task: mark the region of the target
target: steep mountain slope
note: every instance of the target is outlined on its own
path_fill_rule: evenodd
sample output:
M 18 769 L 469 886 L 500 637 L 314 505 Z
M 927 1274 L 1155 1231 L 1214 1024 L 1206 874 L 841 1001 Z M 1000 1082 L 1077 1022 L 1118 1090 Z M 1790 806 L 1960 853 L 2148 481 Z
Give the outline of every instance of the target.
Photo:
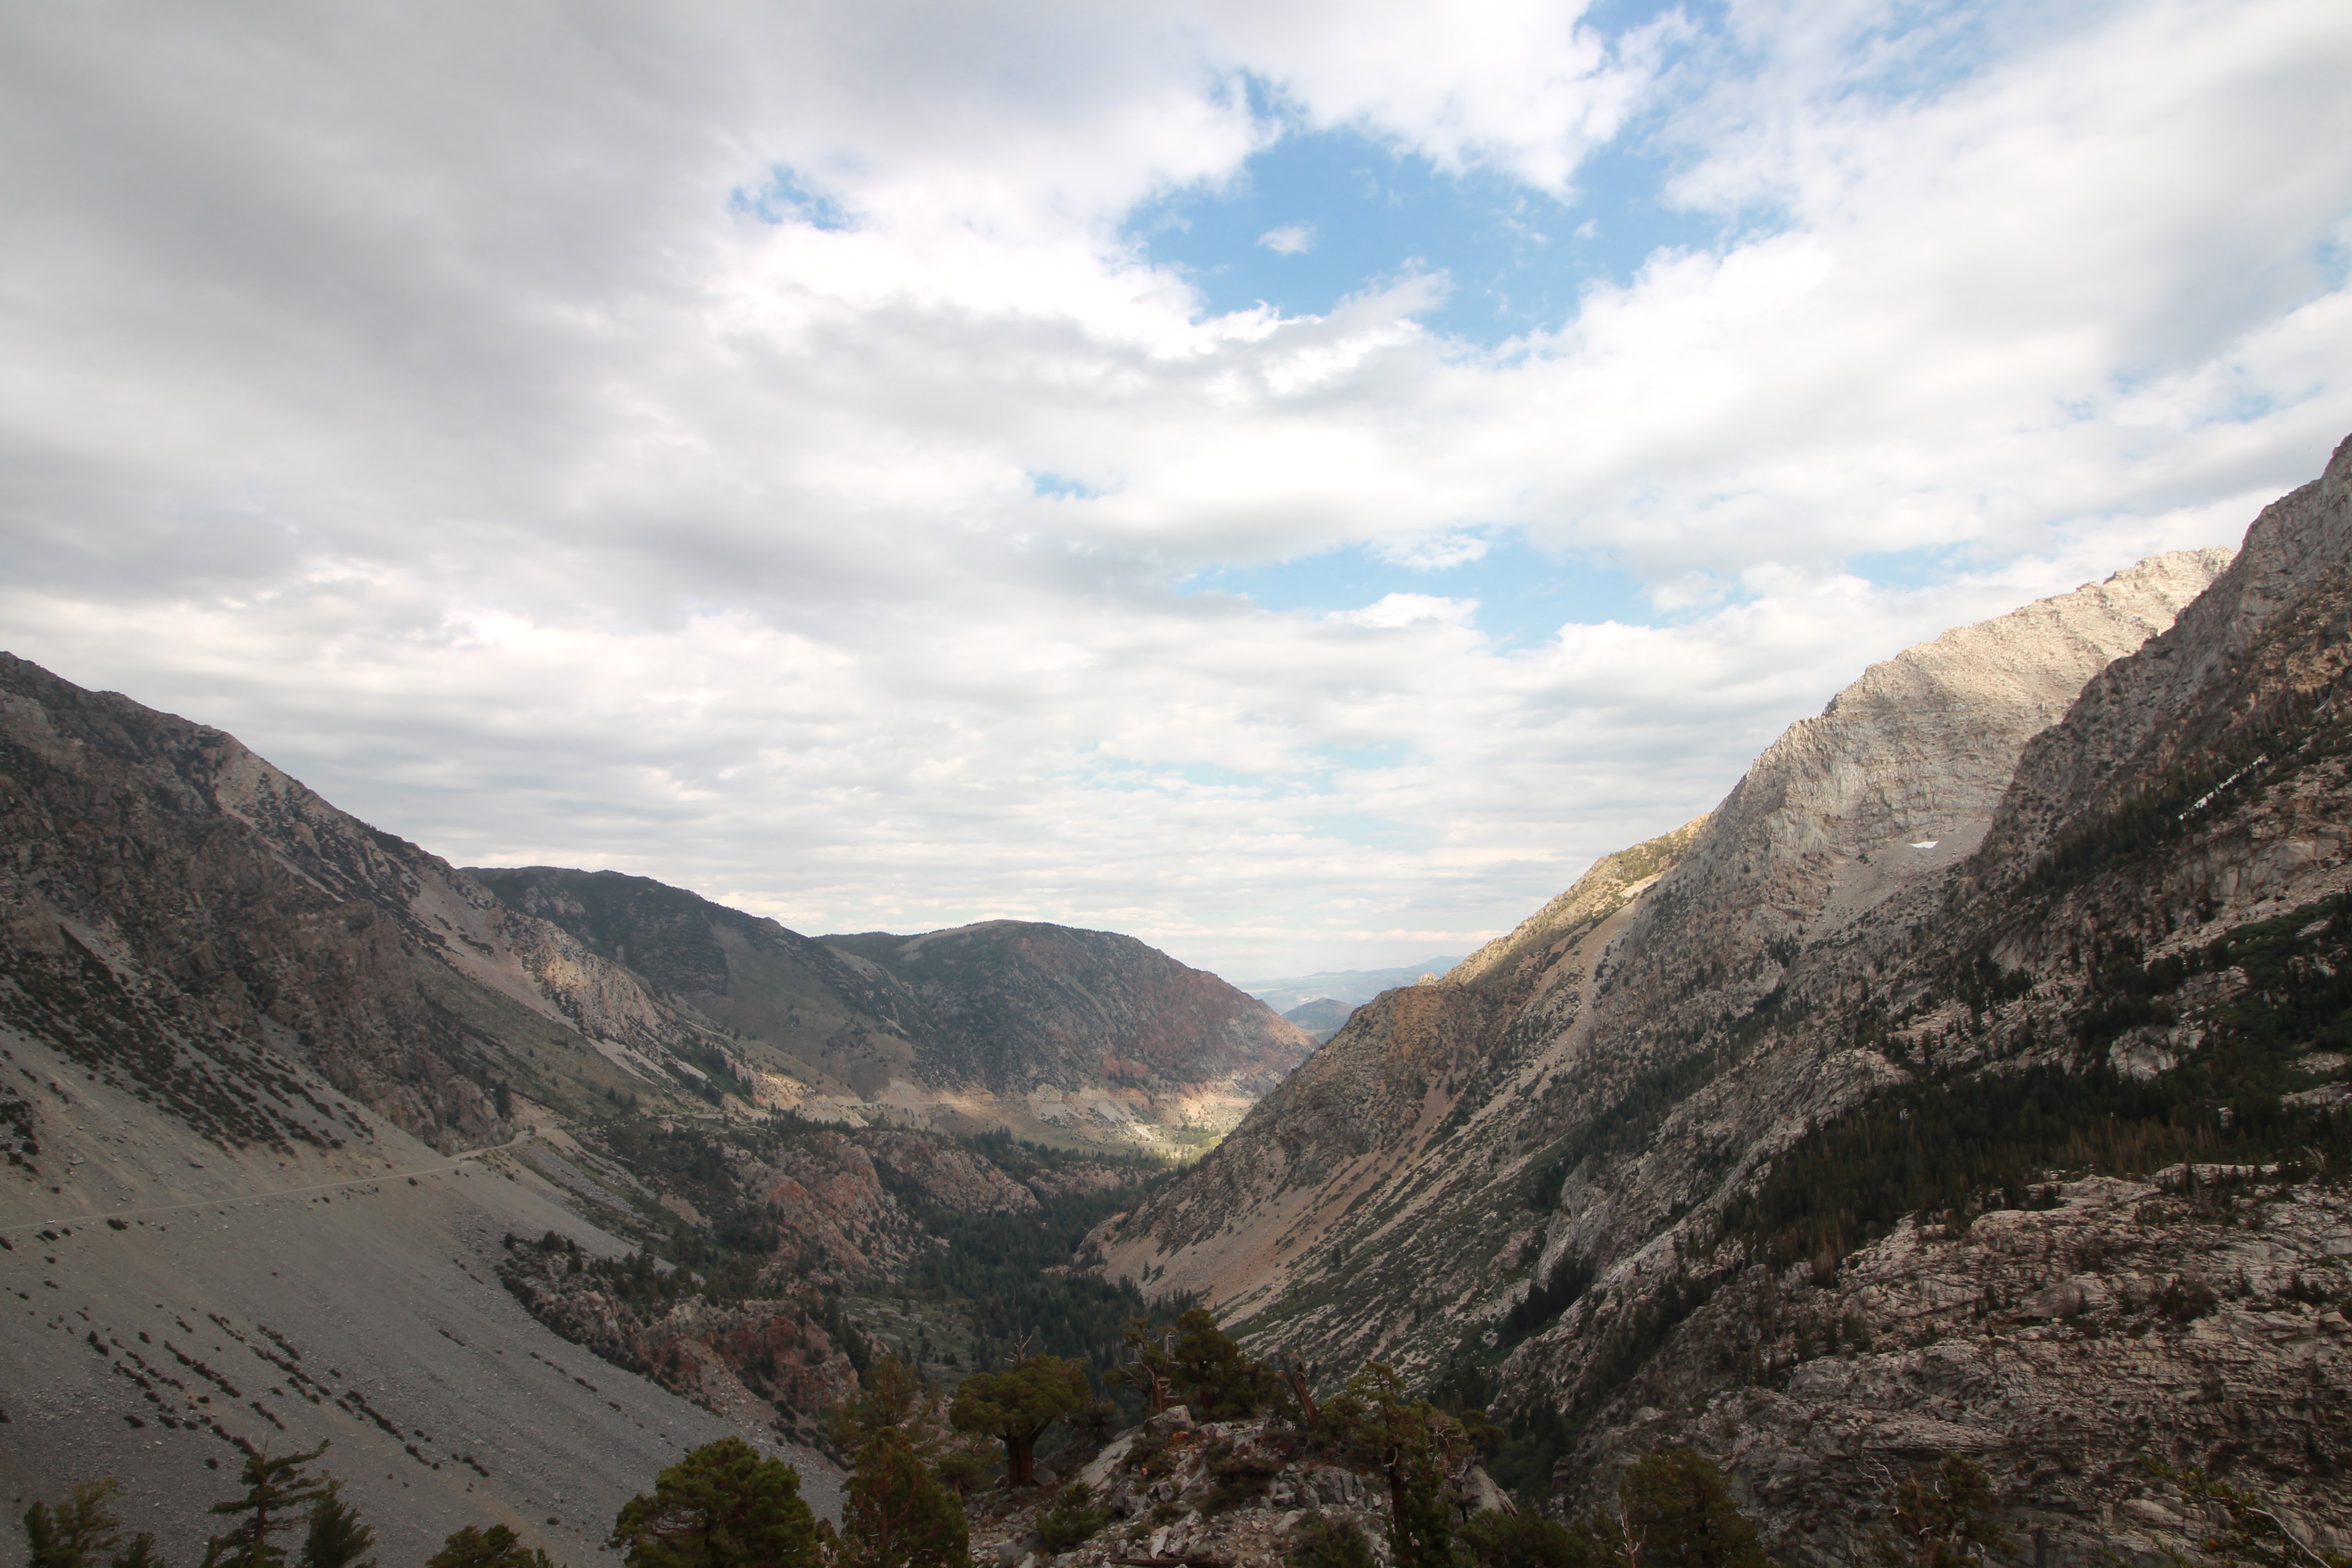
M 1487 988 L 1427 984 L 1389 991 L 1356 1010 L 1345 1028 L 1265 1100 L 1224 1143 L 1134 1215 L 1093 1239 L 1111 1278 L 1131 1278 L 1160 1291 L 1202 1290 L 1231 1319 L 1245 1322 L 1264 1346 L 1337 1364 L 1385 1345 L 1379 1326 L 1387 1312 L 1425 1317 L 1425 1288 L 1462 1273 L 1462 1240 L 1365 1227 L 1366 1211 L 1385 1217 L 1398 1212 L 1391 1190 L 1452 1173 L 1454 1159 L 1403 1163 L 1451 1139 L 1454 1127 L 1439 1128 L 1452 1105 L 1494 1094 L 1511 1070 L 1510 996 Z M 1570 954 L 1685 851 L 1697 825 L 1604 859 L 1507 942 L 1549 942 Z M 1412 1274 L 1436 1258 L 1440 1272 Z M 1338 1300 L 1342 1287 L 1366 1294 Z
M 999 921 L 908 937 L 875 933 L 813 939 L 647 879 L 530 867 L 469 872 L 508 905 L 553 922 L 592 952 L 626 964 L 663 998 L 720 1027 L 738 1071 L 761 1104 L 855 1123 L 886 1120 L 970 1131 L 1001 1128 L 1047 1140 L 1179 1152 L 1219 1135 L 1312 1048 L 1308 1037 L 1255 1000 L 1130 937 L 1034 922 Z
M 2024 1527 L 2053 1540 L 2104 1537 L 2123 1550 L 2180 1551 L 2192 1528 L 2137 1466 L 2141 1454 L 2256 1479 L 2317 1543 L 2352 1542 L 2352 1519 L 2332 1484 L 2352 1423 L 2342 1311 L 2352 1300 L 2352 1207 L 2339 1179 L 2352 1159 L 2345 1078 L 2352 921 L 2346 921 L 2347 766 L 2352 737 L 2339 707 L 2352 616 L 2352 442 L 2316 481 L 2264 510 L 2231 568 L 2164 635 L 2092 680 L 2063 721 L 2030 743 L 1979 852 L 1800 955 L 1772 1023 L 1738 1063 L 1671 1110 L 1643 1149 L 1570 1177 L 1548 1255 L 1570 1264 L 1633 1204 L 1679 1203 L 1639 1246 L 1600 1256 L 1591 1292 L 1499 1371 L 1521 1405 L 1567 1412 L 1570 1479 L 1604 1472 L 1643 1410 L 1643 1441 L 1738 1439 L 1749 1474 L 1781 1496 L 1821 1552 L 1849 1546 L 1870 1494 L 1854 1477 L 1936 1446 L 1982 1456 Z
M 651 1112 L 703 1106 L 724 1038 L 553 925 L 518 913 L 437 858 L 347 816 L 225 735 L 0 656 L 0 1038 L 13 1156 L 0 1187 L 0 1262 L 26 1331 L 7 1336 L 0 1466 L 18 1506 L 107 1472 L 122 1479 L 144 1524 L 192 1540 L 246 1446 L 334 1437 L 335 1463 L 400 1557 L 420 1561 L 456 1523 L 509 1522 L 569 1561 L 593 1560 L 612 1510 L 679 1449 L 730 1428 L 649 1381 L 551 1373 L 591 1363 L 527 1315 L 492 1274 L 503 1232 L 563 1230 L 592 1253 L 629 1253 L 662 1194 L 607 1163 L 627 1241 L 581 1220 L 581 1198 L 532 1167 L 576 1172 L 560 1121 L 593 1136 L 634 1103 Z M 460 1170 L 434 1152 L 487 1144 L 504 1152 Z M 529 1121 L 554 1141 L 520 1140 Z
M 2352 644 L 2352 442 L 2317 480 L 2264 511 L 2230 567 L 2153 639 L 2214 560 L 2172 558 L 1895 660 L 1773 747 L 1657 881 L 1579 937 L 1550 940 L 1545 917 L 1448 977 L 1360 1016 L 1293 1082 L 1358 1081 L 1336 1112 L 1284 1120 L 1298 1101 L 1273 1096 L 1210 1163 L 1097 1241 L 1114 1270 L 1209 1287 L 1247 1310 L 1261 1346 L 1387 1352 L 1512 1419 L 1506 1468 L 1575 1506 L 1599 1496 L 1631 1454 L 1693 1441 L 1734 1468 L 1786 1561 L 1852 1561 L 1900 1469 L 1958 1450 L 1984 1462 L 2011 1527 L 2043 1563 L 2189 1550 L 2195 1521 L 2137 1461 L 2146 1455 L 2253 1481 L 2310 1542 L 2352 1542 L 2352 1518 L 2331 1484 L 2352 1426 L 2343 1310 L 2352 1300 L 2352 1126 L 2342 1113 L 2352 966 L 2345 792 L 2352 734 L 2337 706 Z M 1254 1243 L 1317 1205 L 1341 1212 L 1291 1255 Z M 1372 1092 L 1422 1060 L 1423 1100 Z M 2052 728 L 2051 693 L 2089 676 Z
M 444 1148 L 499 1140 L 512 1125 L 498 1108 L 500 1087 L 572 1115 L 622 1093 L 683 1088 L 703 1077 L 690 1060 L 716 1043 L 711 1030 L 659 1005 L 637 978 L 546 922 L 515 913 L 445 861 L 346 816 L 218 731 L 73 686 L 20 659 L 0 656 L 0 1016 L 173 1106 L 205 1132 L 323 1143 L 363 1134 L 338 1100 L 304 1093 L 280 1064 L 299 1064 L 407 1131 Z
M 1261 1343 L 1339 1359 L 1373 1352 L 1434 1357 L 1537 1264 L 1554 1271 L 1570 1242 L 1544 1237 L 1543 1211 L 1588 1146 L 1630 1140 L 1687 1085 L 1714 1028 L 1771 994 L 1804 933 L 1838 931 L 1899 889 L 1957 862 L 1979 840 L 2027 739 L 2058 715 L 2092 673 L 2164 626 L 2229 558 L 2210 551 L 2159 557 L 2090 586 L 1917 647 L 1870 669 L 1819 718 L 1791 727 L 1710 817 L 1604 860 L 1518 930 L 1469 957 L 1441 983 L 1391 992 L 1366 1006 L 1217 1151 L 1103 1244 L 1110 1271 L 1165 1289 L 1200 1289 L 1248 1322 Z M 1589 1260 L 1622 1246 L 1654 1216 L 1611 1215 L 1575 1244 Z
M 627 1244 L 582 1221 L 558 1190 L 505 1151 L 447 1159 L 362 1109 L 343 1123 L 344 1147 L 227 1148 L 131 1089 L 94 1078 L 89 1064 L 0 1024 L 0 1065 L 26 1093 L 38 1147 L 0 1178 L 0 1497 L 13 1520 L 36 1500 L 57 1502 L 73 1483 L 115 1476 L 127 1524 L 157 1533 L 173 1563 L 190 1563 L 222 1522 L 205 1510 L 226 1495 L 247 1451 L 331 1444 L 323 1461 L 374 1529 L 381 1562 L 420 1563 L 458 1526 L 504 1523 L 561 1562 L 614 1562 L 602 1542 L 615 1510 L 687 1448 L 730 1434 L 749 1436 L 800 1466 L 817 1507 L 838 1506 L 834 1471 L 821 1458 L 729 1421 L 563 1341 L 533 1321 L 498 1279 L 503 1234 L 562 1232 L 593 1257 L 625 1258 Z
M 882 1100 L 894 1079 L 911 1076 L 921 1023 L 898 1016 L 899 997 L 832 950 L 774 921 L 716 904 L 690 892 L 639 876 L 535 867 L 516 868 L 469 868 L 467 873 L 508 906 L 558 926 L 587 949 L 639 974 L 659 995 L 720 1027 L 751 1077 L 751 1094 L 762 1104 L 855 1119 L 857 1106 Z
M 599 898 L 550 900 L 551 920 L 502 902 L 482 881 L 343 814 L 224 734 L 0 656 L 0 1265 L 28 1327 L 0 1348 L 0 1475 L 21 1507 L 109 1472 L 184 1541 L 247 1447 L 335 1437 L 336 1461 L 400 1558 L 420 1561 L 456 1523 L 509 1522 L 574 1563 L 602 1556 L 600 1526 L 690 1437 L 811 1436 L 870 1348 L 886 1344 L 942 1373 L 993 1357 L 1020 1332 L 1107 1360 L 1134 1297 L 1045 1271 L 1154 1173 L 1147 1163 L 867 1125 L 880 1116 L 1054 1130 L 1064 1142 L 1137 1141 L 1133 1123 L 1061 1129 L 980 1089 L 933 1088 L 915 1072 L 917 986 L 879 965 L 650 882 L 582 879 Z M 1303 1055 L 1305 1042 L 1262 1007 L 1132 942 L 1046 929 L 1044 946 L 1114 944 L 1115 964 L 1151 975 L 1103 1011 L 1166 1070 L 1202 1057 L 1220 1085 L 1253 1085 L 1248 1023 Z M 814 1068 L 753 1034 L 761 1027 L 816 1054 Z M 277 1370 L 233 1375 L 219 1358 L 251 1354 Z M 830 1110 L 838 1128 L 758 1109 Z M 822 1495 L 823 1461 L 800 1454 Z
M 1058 1140 L 1181 1147 L 1221 1131 L 1312 1044 L 1258 1003 L 1126 937 L 1007 922 L 919 938 L 845 938 L 839 949 L 644 879 L 539 869 L 471 875 L 343 814 L 220 731 L 76 687 L 19 659 L 0 656 L 1 1008 L 28 1031 L 64 1037 L 222 1132 L 332 1141 L 341 1124 L 333 1105 L 288 1102 L 269 1060 L 298 1061 L 406 1130 L 446 1148 L 491 1140 L 511 1127 L 500 1100 L 592 1118 L 633 1098 L 677 1105 L 730 1096 L 856 1121 L 893 1115 L 954 1128 L 1003 1127 Z

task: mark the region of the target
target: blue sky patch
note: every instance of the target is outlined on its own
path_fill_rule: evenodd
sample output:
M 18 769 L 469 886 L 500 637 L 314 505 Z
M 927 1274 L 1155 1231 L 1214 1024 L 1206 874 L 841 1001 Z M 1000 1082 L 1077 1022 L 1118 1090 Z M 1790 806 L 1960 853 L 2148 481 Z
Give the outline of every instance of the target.
M 1033 491 L 1037 496 L 1048 498 L 1065 497 L 1081 500 L 1095 499 L 1101 493 L 1081 480 L 1050 471 L 1034 470 L 1028 475 Z
M 1209 568 L 1186 578 L 1179 591 L 1244 595 L 1270 611 L 1322 614 L 1361 609 L 1393 593 L 1478 600 L 1474 624 L 1500 647 L 1530 647 L 1548 641 L 1564 623 L 1657 625 L 1668 618 L 1653 606 L 1633 577 L 1598 560 L 1556 558 L 1529 546 L 1511 532 L 1486 538 L 1486 552 L 1476 560 L 1433 570 L 1390 561 L 1367 546 L 1354 544 L 1269 566 Z
M 733 213 L 772 225 L 801 223 L 824 230 L 845 230 L 854 226 L 851 216 L 832 198 L 810 187 L 797 173 L 786 164 L 774 167 L 768 183 L 755 191 L 739 187 L 730 192 L 729 205 Z
M 1223 187 L 1186 187 L 1149 201 L 1130 215 L 1125 230 L 1155 264 L 1177 267 L 1200 289 L 1213 314 L 1252 309 L 1262 301 L 1289 315 L 1325 314 L 1346 297 L 1407 275 L 1444 271 L 1453 286 L 1444 301 L 1423 319 L 1435 331 L 1487 346 L 1571 319 L 1581 289 L 1595 280 L 1626 282 L 1654 250 L 1710 244 L 1720 227 L 1714 216 L 1671 210 L 1657 199 L 1666 165 L 1643 151 L 1614 146 L 1587 163 L 1572 205 L 1497 172 L 1475 168 L 1456 175 L 1350 129 L 1292 132 L 1250 158 L 1242 174 Z

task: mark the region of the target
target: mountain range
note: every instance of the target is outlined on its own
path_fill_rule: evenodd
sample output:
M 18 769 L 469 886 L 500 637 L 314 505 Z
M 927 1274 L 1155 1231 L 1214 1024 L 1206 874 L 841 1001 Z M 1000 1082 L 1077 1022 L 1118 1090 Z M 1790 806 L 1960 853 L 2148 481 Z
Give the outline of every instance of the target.
M 1866 1552 L 1892 1475 L 1955 1452 L 1984 1464 L 2005 1517 L 2041 1561 L 2190 1551 L 2195 1531 L 2142 1458 L 2259 1480 L 2308 1542 L 2352 1543 L 2338 1474 L 2352 1430 L 2347 1040 L 2351 1039 L 2352 866 L 2347 859 L 2345 677 L 2352 658 L 2352 441 L 2320 478 L 2262 512 L 2239 552 L 2180 552 L 1904 652 L 1781 736 L 1712 814 L 1597 862 L 1573 888 L 1444 976 L 1370 1002 L 1205 1160 L 1089 1239 L 1097 1268 L 1151 1290 L 1203 1292 L 1261 1352 L 1329 1370 L 1375 1356 L 1509 1420 L 1505 1476 L 1570 1508 L 1596 1501 L 1633 1455 L 1686 1443 L 1727 1464 L 1789 1562 L 1850 1561 Z
M 1064 1350 L 1115 1345 L 1128 1296 L 1043 1275 L 1158 1158 L 1199 1149 L 1308 1052 L 1310 1040 L 1260 1003 L 1126 936 L 1010 921 L 907 937 L 874 933 L 818 941 L 643 878 L 539 868 L 467 872 L 341 811 L 224 733 L 0 657 L 0 1279 L 24 1316 L 0 1344 L 0 1484 L 23 1506 L 111 1472 L 173 1539 L 202 1539 L 212 1472 L 257 1446 L 331 1439 L 388 1552 L 421 1562 L 457 1523 L 502 1521 L 570 1561 L 596 1556 L 603 1521 L 688 1439 L 747 1429 L 772 1447 L 809 1438 L 878 1344 L 947 1377 L 1040 1322 Z M 792 1447 L 823 1500 L 828 1463 Z
M 340 812 L 224 733 L 0 659 L 0 1284 L 18 1328 L 0 1340 L 0 1479 L 19 1505 L 102 1472 L 125 1477 L 135 1527 L 199 1532 L 218 1466 L 256 1447 L 325 1439 L 392 1557 L 421 1559 L 455 1523 L 505 1522 L 569 1562 L 602 1561 L 602 1522 L 681 1448 L 732 1430 L 793 1457 L 833 1506 L 815 1421 L 886 1348 L 944 1382 L 1032 1344 L 1108 1366 L 1129 1313 L 1207 1300 L 1255 1352 L 1326 1391 L 1367 1359 L 1504 1427 L 1490 1468 L 1530 1508 L 1586 1510 L 1641 1454 L 1689 1446 L 1721 1465 L 1780 1562 L 1843 1563 L 1868 1554 L 1896 1477 L 1961 1455 L 1983 1468 L 1993 1510 L 2037 1566 L 2191 1556 L 2201 1528 L 2149 1460 L 2252 1488 L 2305 1550 L 2352 1547 L 2340 1473 L 2352 1460 L 2352 440 L 2316 479 L 2262 511 L 2238 551 L 2178 552 L 1895 655 L 1776 741 L 1713 812 L 1607 856 L 1504 937 L 1357 998 L 1310 975 L 1240 991 L 1123 936 L 1027 922 L 811 937 L 641 877 L 537 867 L 462 870 Z M 1321 999 L 1340 1013 L 1321 1046 L 1284 1017 Z

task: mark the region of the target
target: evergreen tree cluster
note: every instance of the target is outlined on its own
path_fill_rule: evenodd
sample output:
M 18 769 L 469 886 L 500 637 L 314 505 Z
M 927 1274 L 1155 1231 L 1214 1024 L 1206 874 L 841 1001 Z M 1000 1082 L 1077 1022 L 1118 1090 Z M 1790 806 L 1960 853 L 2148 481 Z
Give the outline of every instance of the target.
M 2089 994 L 2071 1023 L 2083 1067 L 1921 1079 L 1876 1094 L 1814 1128 L 1776 1158 L 1766 1182 L 1726 1210 L 1722 1229 L 1775 1264 L 1839 1258 L 1915 1215 L 1958 1227 L 1986 1210 L 2048 1203 L 2043 1186 L 2053 1171 L 2143 1176 L 2180 1162 L 2273 1164 L 2282 1181 L 2352 1170 L 2352 1114 L 2284 1103 L 2282 1095 L 2313 1081 L 2296 1064 L 2304 1052 L 2352 1046 L 2352 898 L 2338 895 L 2270 920 L 2244 924 L 2198 948 L 2149 963 L 2137 944 L 2116 941 L 2084 955 Z M 2206 1039 L 2187 1060 L 2146 1080 L 2125 1079 L 2101 1060 L 2107 1044 L 2130 1027 L 2174 1021 L 2174 995 L 2190 975 L 2235 970 L 2246 977 L 2238 995 L 2207 1017 Z
M 342 1483 L 331 1476 L 309 1474 L 328 1446 L 274 1457 L 264 1451 L 249 1453 L 239 1478 L 242 1493 L 214 1505 L 210 1512 L 231 1521 L 224 1532 L 208 1539 L 200 1560 L 204 1568 L 376 1568 L 370 1555 L 374 1533 L 341 1496 Z M 75 1485 L 67 1500 L 54 1507 L 37 1500 L 21 1519 L 27 1544 L 27 1568 L 168 1568 L 152 1532 L 139 1532 L 126 1546 L 121 1540 L 121 1525 L 109 1507 L 119 1485 L 111 1478 Z M 550 1568 L 542 1556 L 535 1565 L 514 1561 L 478 1568 Z
M 877 1166 L 887 1187 L 924 1230 L 946 1244 L 919 1255 L 898 1286 L 909 1300 L 957 1304 L 969 1314 L 976 1331 L 978 1364 L 998 1362 L 1029 1334 L 1045 1352 L 1081 1359 L 1097 1374 L 1115 1365 L 1126 1322 L 1144 1309 L 1141 1295 L 1130 1281 L 1110 1282 L 1062 1269 L 1092 1228 L 1136 1202 L 1134 1188 L 1043 1196 L 1034 1212 L 973 1215 L 940 1205 L 887 1166 Z M 1001 1158 L 1012 1142 L 1006 1138 L 990 1150 L 991 1159 Z

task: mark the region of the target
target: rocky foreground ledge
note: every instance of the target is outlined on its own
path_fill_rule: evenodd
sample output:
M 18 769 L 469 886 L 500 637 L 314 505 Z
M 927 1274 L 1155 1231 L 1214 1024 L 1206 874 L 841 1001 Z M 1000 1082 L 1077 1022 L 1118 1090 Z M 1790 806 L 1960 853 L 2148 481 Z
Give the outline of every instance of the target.
M 978 1568 L 1099 1568 L 1110 1564 L 1169 1568 L 1279 1568 L 1320 1531 L 1353 1526 L 1382 1568 L 1390 1563 L 1388 1499 L 1357 1472 L 1308 1451 L 1305 1436 L 1282 1422 L 1262 1419 L 1199 1423 L 1180 1405 L 1111 1438 L 1088 1458 L 1074 1465 L 1040 1464 L 1041 1486 L 1013 1493 L 992 1489 L 968 1500 L 972 1559 Z M 1104 1517 L 1089 1535 L 1073 1544 L 1053 1540 L 1049 1516 L 1064 1492 L 1081 1485 Z M 1472 1465 L 1449 1488 L 1459 1516 L 1513 1506 L 1483 1470 Z
M 1886 1478 L 1955 1452 L 1981 1461 L 1994 1477 L 1995 1501 L 2012 1533 L 2035 1545 L 2037 1560 L 2076 1559 L 2089 1547 L 2154 1561 L 2194 1558 L 2204 1524 L 2143 1458 L 2189 1451 L 2234 1483 L 2257 1489 L 2300 1542 L 2326 1553 L 2352 1548 L 2339 1509 L 2347 1435 L 2352 1433 L 2351 1194 L 2337 1182 L 2281 1180 L 2274 1167 L 2183 1164 L 2144 1181 L 2094 1177 L 2028 1188 L 2022 1207 L 1994 1210 L 1960 1224 L 1910 1223 L 1831 1266 L 1745 1272 L 1692 1313 L 1677 1355 L 1654 1362 L 1627 1390 L 1632 1416 L 1579 1447 L 1579 1476 L 1605 1477 L 1633 1455 L 1684 1443 L 1720 1456 L 1752 1492 L 1776 1557 L 1804 1563 L 1859 1558 L 1880 1515 Z M 1570 1502 L 1601 1495 L 1590 1481 Z

